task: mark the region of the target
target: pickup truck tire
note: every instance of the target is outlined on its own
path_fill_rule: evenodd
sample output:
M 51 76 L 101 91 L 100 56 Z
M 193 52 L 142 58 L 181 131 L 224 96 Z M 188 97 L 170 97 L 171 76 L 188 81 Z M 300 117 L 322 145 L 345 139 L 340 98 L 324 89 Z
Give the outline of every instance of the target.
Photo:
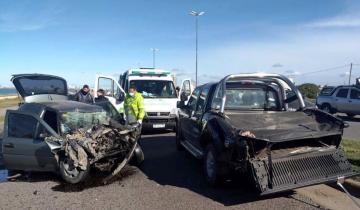
M 325 103 L 327 104 L 323 104 L 321 107 L 322 110 L 331 114 L 337 113 L 335 111 L 331 106 L 332 105 Z
M 178 151 L 183 151 L 184 149 L 184 148 L 181 144 L 182 139 L 183 141 L 182 136 L 182 134 L 180 130 L 180 126 L 176 126 L 176 136 L 175 140 L 176 148 Z
M 219 184 L 220 180 L 219 171 L 219 167 L 217 159 L 217 153 L 215 148 L 212 143 L 208 144 L 205 150 L 204 158 L 203 162 L 204 172 L 206 179 L 207 182 L 212 186 L 216 186 Z
M 85 180 L 86 179 L 88 175 L 90 170 L 90 166 L 87 167 L 86 170 L 81 170 L 78 168 L 74 167 L 70 167 L 69 160 L 67 157 L 62 157 L 59 163 L 59 168 L 61 177 L 67 182 L 72 184 L 76 184 L 81 182 Z

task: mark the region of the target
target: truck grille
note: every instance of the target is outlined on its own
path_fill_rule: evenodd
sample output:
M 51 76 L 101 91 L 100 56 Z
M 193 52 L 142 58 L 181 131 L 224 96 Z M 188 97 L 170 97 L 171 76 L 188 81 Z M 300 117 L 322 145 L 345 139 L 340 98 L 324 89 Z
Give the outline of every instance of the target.
M 336 149 L 336 151 L 332 150 L 331 152 L 319 152 L 312 154 L 306 154 L 278 159 L 276 159 L 269 163 L 268 159 L 257 161 L 251 161 L 252 166 L 258 186 L 262 194 L 266 194 L 300 187 L 310 185 L 331 181 L 335 181 L 339 176 L 351 176 L 356 174 L 352 172 L 351 165 L 347 160 L 341 150 Z
M 169 116 L 170 114 L 170 112 L 147 112 L 147 116 Z

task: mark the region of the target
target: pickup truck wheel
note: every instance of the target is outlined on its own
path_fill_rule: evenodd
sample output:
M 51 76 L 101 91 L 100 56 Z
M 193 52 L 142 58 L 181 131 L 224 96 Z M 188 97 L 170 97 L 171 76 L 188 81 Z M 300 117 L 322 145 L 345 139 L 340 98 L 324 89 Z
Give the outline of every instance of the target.
M 211 144 L 209 144 L 206 148 L 204 156 L 204 162 L 203 160 L 204 167 L 204 171 L 207 182 L 212 186 L 216 186 L 219 182 L 219 168 L 217 160 L 217 153 L 213 145 Z
M 328 104 L 323 104 L 321 107 L 322 110 L 331 114 L 334 114 L 335 112 L 332 107 Z
M 183 151 L 184 149 L 182 145 L 181 146 L 182 136 L 180 129 L 180 126 L 175 126 L 177 127 L 176 132 L 176 140 L 175 138 L 176 149 L 179 151 Z
M 73 184 L 79 183 L 85 180 L 85 179 L 88 175 L 90 170 L 90 166 L 87 167 L 86 170 L 82 170 L 78 168 L 73 166 L 72 161 L 66 157 L 65 157 L 61 159 L 59 164 L 60 172 L 61 177 L 67 182 Z

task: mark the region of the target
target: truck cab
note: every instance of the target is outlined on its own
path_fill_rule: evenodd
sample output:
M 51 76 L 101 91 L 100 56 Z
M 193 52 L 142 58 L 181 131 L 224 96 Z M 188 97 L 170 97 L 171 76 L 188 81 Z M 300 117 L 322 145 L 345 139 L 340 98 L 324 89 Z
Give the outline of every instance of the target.
M 174 82 L 175 76 L 169 71 L 159 69 L 147 68 L 137 68 L 128 70 L 119 76 L 121 77 L 117 80 L 113 77 L 97 75 L 95 86 L 95 92 L 99 89 L 104 89 L 109 100 L 117 108 L 120 113 L 124 113 L 122 97 L 128 92 L 129 87 L 133 85 L 137 87 L 137 91 L 142 94 L 144 99 L 145 111 L 145 117 L 143 121 L 143 129 L 175 129 L 177 120 L 178 113 L 176 105 L 179 100 L 181 95 L 187 99 L 190 95 L 192 91 L 191 81 L 187 79 L 183 81 L 179 93 L 176 90 Z

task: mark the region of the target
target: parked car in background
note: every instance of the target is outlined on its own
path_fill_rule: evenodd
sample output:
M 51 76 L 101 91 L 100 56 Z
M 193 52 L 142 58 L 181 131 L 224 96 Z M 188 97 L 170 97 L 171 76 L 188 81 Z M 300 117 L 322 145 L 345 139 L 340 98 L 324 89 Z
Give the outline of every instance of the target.
M 244 174 L 251 178 L 262 195 L 269 194 L 315 184 L 335 181 L 340 177 L 346 177 L 355 175 L 350 164 L 340 146 L 344 126 L 344 121 L 316 108 L 307 108 L 301 94 L 293 83 L 284 76 L 273 74 L 240 74 L 228 76 L 216 83 L 210 83 L 197 87 L 193 92 L 187 104 L 183 102 L 178 102 L 179 114 L 179 123 L 176 134 L 176 147 L 180 150 L 185 149 L 198 159 L 203 159 L 203 167 L 206 180 L 213 185 L 220 183 L 225 178 L 232 174 Z M 297 103 L 297 108 L 289 107 L 289 103 Z
M 349 117 L 353 117 L 360 114 L 360 86 L 339 86 L 331 90 L 327 90 L 321 91 L 321 94 L 317 98 L 316 103 L 319 108 L 323 110 L 332 114 L 337 113 L 346 113 Z

